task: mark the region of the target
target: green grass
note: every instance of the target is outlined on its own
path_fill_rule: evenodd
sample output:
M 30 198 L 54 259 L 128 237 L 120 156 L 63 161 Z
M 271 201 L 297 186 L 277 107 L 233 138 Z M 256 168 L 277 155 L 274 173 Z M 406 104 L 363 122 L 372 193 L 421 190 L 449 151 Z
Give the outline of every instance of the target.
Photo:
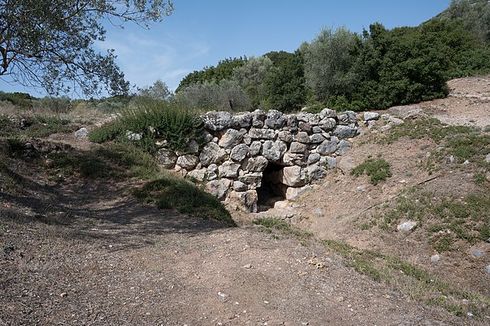
M 344 242 L 332 240 L 324 240 L 323 243 L 329 248 L 333 250 L 339 254 L 346 259 L 347 266 L 351 267 L 359 273 L 367 275 L 376 281 L 380 281 L 387 278 L 387 276 L 383 274 L 382 270 L 381 270 L 375 266 L 374 261 L 379 258 L 379 254 L 371 251 L 362 251 L 355 248 L 351 246 Z
M 452 126 L 441 123 L 440 121 L 434 118 L 422 118 L 420 119 L 406 120 L 405 123 L 393 127 L 385 136 L 381 141 L 387 143 L 392 143 L 404 137 L 412 139 L 416 139 L 429 138 L 438 143 L 450 136 L 458 134 L 468 134 L 478 131 L 474 128 L 466 126 Z
M 431 172 L 435 167 L 433 161 L 441 163 L 447 157 L 451 155 L 455 158 L 456 163 L 462 163 L 467 160 L 481 168 L 488 170 L 490 169 L 490 164 L 484 162 L 484 158 L 490 151 L 490 135 L 486 132 L 474 127 L 464 126 L 453 126 L 444 124 L 434 118 L 427 118 L 423 119 L 406 120 L 405 123 L 394 127 L 386 134 L 379 139 L 379 143 L 392 143 L 404 137 L 412 139 L 430 139 L 439 145 L 439 150 L 432 153 L 428 163 L 427 167 Z
M 75 178 L 102 179 L 106 182 L 117 181 L 124 181 L 130 178 L 136 178 L 147 182 L 142 188 L 134 191 L 136 197 L 147 202 L 155 203 L 159 208 L 168 209 L 175 209 L 179 212 L 201 218 L 218 220 L 229 226 L 235 225 L 229 213 L 218 199 L 192 183 L 182 178 L 163 173 L 153 157 L 148 153 L 130 144 L 105 144 L 89 151 L 80 152 L 75 150 L 49 153 L 47 159 L 51 162 L 46 167 L 48 174 L 55 179 Z M 4 140 L 0 142 L 0 185 L 8 191 L 13 192 L 13 186 L 18 186 L 18 181 L 12 178 L 8 165 L 16 161 L 8 162 L 9 158 L 25 159 L 22 154 L 24 150 L 24 142 L 14 139 L 8 141 Z M 30 163 L 43 164 L 40 156 L 34 159 L 30 158 Z
M 67 176 L 76 174 L 82 177 L 95 179 L 106 178 L 120 179 L 130 177 L 136 177 L 144 179 L 149 179 L 157 175 L 159 169 L 153 157 L 149 154 L 131 145 L 113 144 L 108 145 L 86 152 L 75 152 L 77 151 L 66 152 L 50 153 L 47 157 L 53 161 L 51 173 L 60 174 Z
M 490 303 L 490 298 L 479 294 L 458 289 L 451 284 L 443 281 L 421 268 L 399 258 L 368 250 L 364 250 L 356 248 L 342 241 L 330 240 L 324 240 L 324 245 L 338 254 L 343 257 L 346 264 L 358 272 L 367 276 L 378 282 L 384 282 L 395 287 L 408 295 L 414 299 L 423 301 L 427 303 L 441 307 L 453 314 L 461 316 L 467 311 L 471 311 L 477 316 L 481 315 L 487 308 Z M 463 303 L 463 300 L 468 300 L 470 303 Z
M 262 218 L 258 218 L 253 220 L 253 224 L 263 227 L 263 230 L 267 230 L 269 232 L 277 231 L 284 235 L 288 236 L 292 236 L 297 238 L 300 240 L 304 241 L 309 239 L 313 236 L 312 233 L 305 231 L 295 227 L 283 220 L 277 218 L 271 217 L 264 217 Z
M 486 241 L 490 236 L 490 193 L 484 190 L 468 194 L 464 198 L 445 197 L 436 197 L 433 193 L 421 191 L 417 188 L 411 188 L 397 198 L 390 207 L 380 209 L 379 213 L 375 214 L 374 220 L 381 229 L 391 232 L 402 219 L 416 220 L 420 226 L 426 226 L 427 237 L 435 250 L 439 252 L 454 250 L 459 240 L 472 245 L 479 241 Z
M 25 117 L 26 123 L 26 128 L 21 129 L 18 122 L 10 120 L 8 117 L 0 115 L 0 137 L 9 137 L 38 138 L 46 137 L 52 134 L 59 133 L 67 133 L 74 132 L 77 128 L 77 126 L 72 125 L 69 120 L 63 119 L 57 116 L 45 115 L 38 115 Z
M 89 139 L 93 142 L 101 143 L 113 140 L 121 142 L 127 141 L 126 134 L 128 131 L 141 134 L 143 138 L 139 141 L 131 141 L 136 145 L 150 152 L 156 151 L 155 143 L 155 139 L 160 138 L 166 140 L 169 148 L 175 150 L 185 150 L 190 140 L 194 139 L 198 140 L 202 137 L 203 123 L 199 116 L 193 111 L 188 110 L 171 103 L 147 99 L 142 99 L 136 102 L 136 108 L 126 109 L 121 112 L 117 119 L 93 130 L 89 135 Z
M 135 196 L 144 202 L 156 204 L 159 208 L 166 209 L 176 209 L 178 212 L 206 219 L 213 219 L 224 223 L 229 226 L 236 226 L 230 214 L 219 200 L 194 184 L 184 179 L 169 175 L 161 175 L 159 179 L 147 183 L 140 189 L 134 191 Z
M 482 173 L 476 173 L 474 176 L 474 181 L 477 185 L 481 186 L 485 184 L 486 182 L 486 176 Z
M 386 160 L 382 159 L 375 159 L 369 158 L 359 165 L 352 170 L 351 173 L 352 175 L 357 176 L 364 174 L 368 175 L 370 177 L 370 181 L 373 185 L 377 185 L 379 182 L 384 181 L 391 176 L 390 164 Z

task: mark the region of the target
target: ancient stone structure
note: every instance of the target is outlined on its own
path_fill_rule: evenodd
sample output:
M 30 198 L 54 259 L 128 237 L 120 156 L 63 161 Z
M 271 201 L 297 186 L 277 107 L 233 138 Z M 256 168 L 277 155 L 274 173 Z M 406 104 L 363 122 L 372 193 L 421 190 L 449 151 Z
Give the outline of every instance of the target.
M 336 157 L 343 154 L 350 148 L 350 144 L 346 139 L 356 136 L 358 132 L 356 113 L 348 111 L 337 114 L 335 110 L 325 109 L 318 114 L 306 113 L 286 114 L 273 110 L 266 112 L 260 110 L 233 115 L 228 112 L 210 112 L 203 115 L 205 131 L 203 145 L 192 140 L 184 154 L 161 148 L 158 154 L 159 163 L 166 168 L 175 170 L 206 185 L 206 189 L 221 200 L 238 203 L 242 209 L 252 212 L 257 211 L 259 205 L 267 205 L 268 201 L 276 199 L 290 199 L 301 193 L 308 184 L 325 176 L 328 169 L 336 167 Z

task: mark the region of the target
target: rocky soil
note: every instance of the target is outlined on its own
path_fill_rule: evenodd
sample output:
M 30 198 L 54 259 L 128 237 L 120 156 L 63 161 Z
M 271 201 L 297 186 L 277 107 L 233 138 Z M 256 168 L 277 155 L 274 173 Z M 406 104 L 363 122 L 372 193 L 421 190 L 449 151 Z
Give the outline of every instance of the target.
M 375 280 L 351 267 L 344 258 L 321 244 L 320 239 L 338 239 L 363 249 L 373 249 L 398 255 L 439 275 L 488 295 L 489 274 L 485 274 L 484 267 L 490 256 L 489 247 L 481 248 L 486 255 L 475 260 L 461 258 L 466 252 L 443 257 L 438 265 L 431 264 L 432 249 L 418 245 L 420 239 L 399 234 L 384 236 L 376 230 L 359 230 L 359 219 L 367 210 L 393 198 L 407 187 L 423 183 L 432 188 L 466 192 L 472 187 L 471 176 L 460 172 L 448 173 L 434 180 L 415 162 L 436 146 L 429 141 L 404 139 L 383 147 L 365 141 L 371 132 L 365 127 L 364 134 L 354 139 L 351 151 L 338 162 L 339 169 L 288 205 L 257 214 L 234 213 L 241 227 L 225 228 L 219 223 L 198 219 L 139 203 L 127 192 L 138 183 L 77 179 L 51 180 L 44 167 L 20 159 L 9 167 L 22 188 L 12 192 L 0 186 L 0 325 L 390 325 L 488 325 L 488 313 L 475 318 L 466 314 L 457 316 L 446 309 L 420 301 L 395 286 Z M 486 99 L 475 100 L 451 95 L 448 99 L 427 102 L 413 108 L 415 114 L 455 117 L 444 121 L 484 125 L 490 111 Z M 381 153 L 392 165 L 393 176 L 387 182 L 375 187 L 363 178 L 354 179 L 347 171 L 369 156 Z M 305 240 L 253 226 L 249 221 L 260 216 L 281 216 L 285 211 L 291 213 L 293 223 L 312 232 L 315 237 Z M 452 81 L 453 94 L 473 94 L 474 87 L 483 85 L 481 80 Z M 85 142 L 63 137 L 51 136 L 52 141 L 67 141 L 84 151 L 90 146 Z M 464 114 L 458 115 L 466 104 L 473 118 L 467 120 Z M 475 107 L 461 101 L 476 101 Z M 484 94 L 489 88 L 483 87 L 478 94 Z M 395 117 L 397 108 L 388 112 Z

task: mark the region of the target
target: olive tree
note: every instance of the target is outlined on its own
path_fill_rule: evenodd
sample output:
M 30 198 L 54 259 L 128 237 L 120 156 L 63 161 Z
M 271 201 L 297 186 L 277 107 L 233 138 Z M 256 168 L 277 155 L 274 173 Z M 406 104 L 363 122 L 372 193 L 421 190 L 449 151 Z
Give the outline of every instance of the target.
M 106 32 L 104 22 L 119 26 L 130 21 L 146 28 L 149 22 L 161 20 L 173 11 L 171 0 L 0 0 L 0 79 L 9 75 L 9 79 L 26 86 L 41 86 L 50 94 L 56 95 L 72 91 L 80 91 L 86 95 L 98 94 L 104 87 L 112 94 L 123 94 L 128 92 L 129 83 L 124 79 L 124 75 L 116 64 L 114 50 L 101 53 L 94 48 L 95 41 L 104 41 Z
M 324 101 L 333 96 L 337 96 L 352 92 L 352 88 L 355 84 L 356 76 L 352 73 L 352 68 L 356 61 L 358 48 L 360 40 L 358 36 L 344 28 L 340 28 L 336 30 L 326 29 L 321 32 L 314 41 L 307 45 L 303 45 L 302 49 L 304 58 L 305 70 L 305 75 L 307 84 L 313 92 L 317 100 Z
M 233 71 L 233 75 L 232 80 L 236 81 L 248 94 L 254 107 L 257 107 L 264 102 L 265 98 L 264 80 L 273 65 L 272 60 L 267 57 L 258 57 L 256 58 L 250 58 L 243 66 L 235 68 Z
M 166 84 L 166 83 L 160 80 L 156 80 L 153 85 L 146 88 L 139 89 L 139 93 L 138 95 L 145 97 L 147 97 L 160 100 L 166 100 L 170 98 L 172 94 L 172 93 Z

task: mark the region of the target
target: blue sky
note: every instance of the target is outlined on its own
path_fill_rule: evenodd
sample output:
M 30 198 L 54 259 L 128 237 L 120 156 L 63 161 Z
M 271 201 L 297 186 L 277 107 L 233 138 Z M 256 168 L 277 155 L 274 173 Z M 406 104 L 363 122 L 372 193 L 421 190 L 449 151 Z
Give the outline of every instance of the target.
M 307 0 L 300 1 L 279 0 L 174 0 L 175 12 L 161 23 L 151 25 L 150 31 L 134 25 L 128 25 L 123 29 L 112 27 L 108 28 L 106 41 L 95 45 L 102 50 L 112 47 L 118 56 L 118 63 L 131 83 L 141 87 L 150 85 L 157 79 L 164 80 L 173 90 L 177 87 L 180 80 L 188 73 L 216 63 L 223 58 L 245 55 L 256 56 L 275 50 L 295 51 L 302 42 L 313 40 L 322 28 L 333 28 L 344 26 L 355 32 L 360 32 L 374 22 L 380 22 L 389 28 L 400 26 L 413 26 L 427 20 L 443 10 L 449 5 L 450 0 Z M 0 90 L 9 91 L 27 91 L 34 95 L 42 95 L 38 91 L 8 84 L 0 79 Z

